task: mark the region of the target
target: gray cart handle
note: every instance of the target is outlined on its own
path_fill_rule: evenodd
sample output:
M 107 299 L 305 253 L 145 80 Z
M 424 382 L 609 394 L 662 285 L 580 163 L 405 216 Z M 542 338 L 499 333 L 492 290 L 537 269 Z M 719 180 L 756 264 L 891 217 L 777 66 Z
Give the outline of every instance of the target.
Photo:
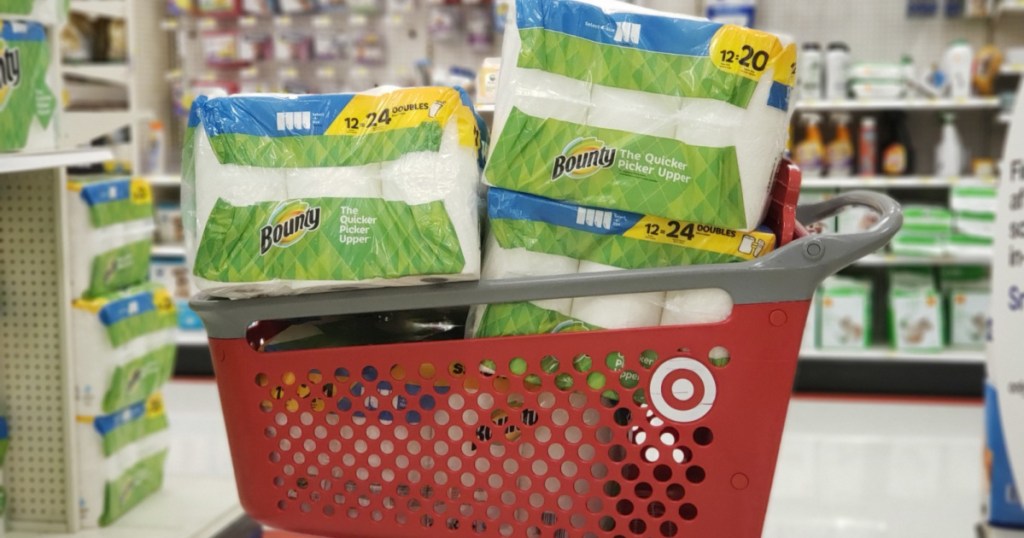
M 730 293 L 735 304 L 775 303 L 810 299 L 823 280 L 865 256 L 884 247 L 901 228 L 903 219 L 899 204 L 887 196 L 875 192 L 853 191 L 821 203 L 798 208 L 798 221 L 806 223 L 817 222 L 853 205 L 868 206 L 881 214 L 881 220 L 873 230 L 864 233 L 808 237 L 794 242 L 762 258 L 742 263 L 703 265 L 516 279 L 441 284 L 426 286 L 347 291 L 331 293 L 229 301 L 200 294 L 189 303 L 202 319 L 211 338 L 243 338 L 248 326 L 255 321 L 494 304 L 575 297 L 597 296 L 713 288 L 723 289 Z

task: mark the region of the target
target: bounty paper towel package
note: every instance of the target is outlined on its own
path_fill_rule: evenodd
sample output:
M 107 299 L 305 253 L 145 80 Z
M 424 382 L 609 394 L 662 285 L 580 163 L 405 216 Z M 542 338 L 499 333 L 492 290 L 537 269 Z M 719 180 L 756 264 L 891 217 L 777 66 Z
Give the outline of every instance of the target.
M 825 349 L 862 349 L 868 347 L 871 341 L 871 314 L 872 294 L 870 282 L 840 277 L 833 277 L 824 281 L 820 294 L 820 348 Z
M 83 415 L 97 415 L 109 413 L 145 398 L 168 381 L 173 372 L 176 351 L 175 332 L 177 317 L 171 296 L 165 289 L 154 285 L 144 285 L 98 299 L 75 301 L 72 316 L 75 355 L 76 411 Z
M 53 149 L 56 145 L 56 132 L 53 118 L 58 102 L 52 90 L 57 72 L 50 66 L 50 48 L 45 29 L 43 25 L 33 22 L 0 19 L 0 151 L 37 150 Z
M 491 228 L 484 268 L 484 279 L 515 278 L 746 261 L 766 255 L 775 248 L 776 236 L 769 231 L 743 232 L 620 211 L 591 208 L 492 187 L 488 196 L 488 214 Z M 487 306 L 479 314 L 475 334 L 479 337 L 537 334 L 575 330 L 610 329 L 715 322 L 726 320 L 732 309 L 732 298 L 720 289 L 679 292 L 552 300 Z
M 936 351 L 943 348 L 945 329 L 945 318 L 942 298 L 935 286 L 933 277 L 929 269 L 922 272 L 906 271 L 894 271 L 890 278 L 889 307 L 890 340 L 894 348 L 900 351 Z
M 120 179 L 99 181 L 73 180 L 67 183 L 69 194 L 68 208 L 71 251 L 71 277 L 72 297 L 95 298 L 144 282 L 147 278 L 154 230 L 152 193 L 148 184 L 143 180 Z
M 144 400 L 128 406 L 112 414 L 96 416 L 81 415 L 77 417 L 78 427 L 79 513 L 83 528 L 94 528 L 110 525 L 162 486 L 165 460 L 170 440 L 167 430 L 168 424 L 161 397 L 158 392 Z
M 601 207 L 743 230 L 755 229 L 761 222 L 767 204 L 774 171 L 784 148 L 789 115 L 789 97 L 795 73 L 796 48 L 772 34 L 660 12 L 608 0 L 518 0 L 513 7 L 505 35 L 492 150 L 484 176 L 489 185 L 588 206 Z
M 46 23 L 62 22 L 66 19 L 67 11 L 67 0 L 0 0 L 0 17 L 7 15 L 13 15 L 18 17 Z
M 452 88 L 380 88 L 364 94 L 217 97 L 197 101 L 193 108 L 192 155 L 187 147 L 183 165 L 195 168 L 183 195 L 195 198 L 183 201 L 183 219 L 195 218 L 185 231 L 195 233 L 194 273 L 198 288 L 214 295 L 231 298 L 302 293 L 354 287 L 409 285 L 479 279 L 479 172 L 486 135 L 465 94 Z

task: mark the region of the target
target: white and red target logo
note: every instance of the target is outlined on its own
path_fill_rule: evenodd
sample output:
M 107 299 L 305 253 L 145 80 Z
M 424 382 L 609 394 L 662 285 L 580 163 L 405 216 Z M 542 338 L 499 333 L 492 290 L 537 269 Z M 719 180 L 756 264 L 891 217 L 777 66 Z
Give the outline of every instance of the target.
M 681 357 L 671 359 L 661 364 L 654 373 L 651 382 L 650 391 L 652 404 L 666 419 L 679 423 L 687 423 L 696 421 L 704 417 L 711 409 L 717 395 L 716 383 L 708 368 L 694 359 Z

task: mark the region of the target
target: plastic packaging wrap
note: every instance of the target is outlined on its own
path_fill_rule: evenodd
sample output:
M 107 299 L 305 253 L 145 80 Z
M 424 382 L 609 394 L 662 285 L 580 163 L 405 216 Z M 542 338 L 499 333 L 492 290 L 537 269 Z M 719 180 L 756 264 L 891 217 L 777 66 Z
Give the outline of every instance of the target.
M 154 229 L 152 192 L 149 185 L 144 180 L 119 179 L 103 181 L 69 181 L 68 221 L 71 249 L 71 280 L 72 296 L 78 298 L 96 298 L 147 281 Z
M 72 313 L 73 351 L 75 356 L 76 410 L 78 414 L 91 416 L 110 413 L 143 399 L 166 383 L 172 376 L 176 351 L 175 332 L 178 320 L 171 295 L 163 288 L 153 285 L 145 285 L 99 299 L 75 301 Z
M 500 189 L 492 188 L 489 195 L 490 234 L 483 272 L 485 279 L 495 279 L 650 268 L 747 261 L 767 255 L 776 247 L 776 236 L 769 230 L 746 232 L 619 211 L 596 209 Z M 732 310 L 732 298 L 723 290 L 693 290 L 689 291 L 613 297 L 596 297 L 495 305 L 477 308 L 472 333 L 478 337 L 488 337 L 599 329 L 618 329 L 649 326 L 720 322 L 727 319 Z
M 431 87 L 406 89 L 380 88 L 369 93 L 308 96 L 255 96 L 219 97 L 195 101 L 184 156 L 183 216 L 196 283 L 201 290 L 227 298 L 296 294 L 354 287 L 398 286 L 479 279 L 479 176 L 486 133 L 464 93 L 448 88 Z
M 113 414 L 97 416 L 78 415 L 78 429 L 79 511 L 83 528 L 95 528 L 109 525 L 161 487 L 167 451 L 170 444 L 167 419 L 161 395 L 157 393 L 146 399 L 119 410 Z
M 51 65 L 51 53 L 46 29 L 40 23 L 20 21 L 3 20 L 0 13 L 0 151 L 33 150 L 53 149 L 56 145 L 56 127 L 53 118 L 58 105 L 57 99 L 52 89 L 59 75 L 56 68 Z
M 607 0 L 519 0 L 512 9 L 506 31 L 496 110 L 493 150 L 484 175 L 490 185 L 584 205 L 615 209 L 743 230 L 756 229 L 764 214 L 775 169 L 784 148 L 797 48 L 772 34 L 659 12 Z

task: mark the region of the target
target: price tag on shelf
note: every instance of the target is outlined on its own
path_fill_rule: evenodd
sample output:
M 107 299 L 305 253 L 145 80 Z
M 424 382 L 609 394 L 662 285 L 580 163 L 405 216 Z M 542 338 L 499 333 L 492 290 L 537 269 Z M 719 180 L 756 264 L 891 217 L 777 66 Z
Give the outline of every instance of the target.
M 280 69 L 279 74 L 280 78 L 287 80 L 297 79 L 299 75 L 297 69 L 293 67 Z
M 369 20 L 367 16 L 363 14 L 352 14 L 349 19 L 349 25 L 354 28 L 361 28 L 365 27 L 369 25 Z
M 214 18 L 200 18 L 197 25 L 199 30 L 207 31 L 212 30 L 216 30 L 218 26 L 217 22 Z
M 199 80 L 203 82 L 213 82 L 217 80 L 216 74 L 211 71 L 205 71 L 200 75 Z
M 274 19 L 275 25 L 281 27 L 290 27 L 293 23 L 293 19 L 289 16 L 282 16 Z
M 239 26 L 243 28 L 251 28 L 257 25 L 258 21 L 255 17 L 247 16 L 248 17 L 243 17 L 239 19 Z
M 333 67 L 322 67 L 317 70 L 317 78 L 334 78 L 336 75 L 336 69 Z
M 166 19 L 161 22 L 160 27 L 164 30 L 170 31 L 174 31 L 179 29 L 180 25 L 177 19 Z
M 326 29 L 332 27 L 332 17 L 324 15 L 313 17 L 312 21 L 313 27 L 319 29 Z
M 259 78 L 259 69 L 255 67 L 249 67 L 240 71 L 240 77 L 248 79 L 254 79 Z

